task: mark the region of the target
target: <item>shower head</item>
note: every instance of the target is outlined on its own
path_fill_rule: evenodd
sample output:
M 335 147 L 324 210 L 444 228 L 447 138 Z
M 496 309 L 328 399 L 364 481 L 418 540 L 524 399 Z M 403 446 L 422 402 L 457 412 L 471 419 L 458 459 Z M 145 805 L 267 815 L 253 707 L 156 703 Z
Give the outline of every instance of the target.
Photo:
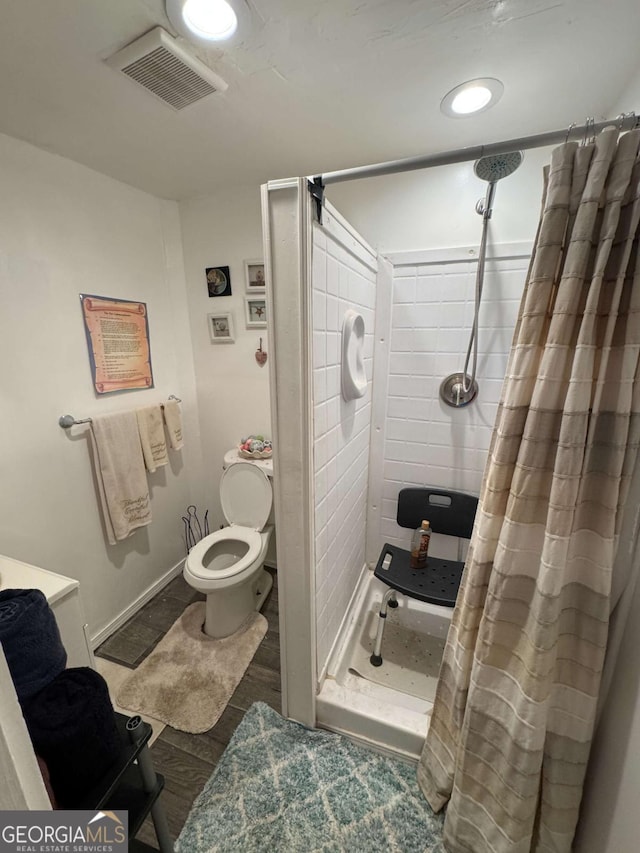
M 490 182 L 495 182 L 512 174 L 521 164 L 523 160 L 523 152 L 516 151 L 503 154 L 486 156 L 476 161 L 474 165 L 474 169 L 476 176 L 482 180 Z
M 496 185 L 498 181 L 512 174 L 521 164 L 524 156 L 522 152 L 517 151 L 502 154 L 483 157 L 475 162 L 474 171 L 477 177 L 488 182 L 485 198 L 478 201 L 476 205 L 476 212 L 483 217 L 485 222 L 491 218 Z

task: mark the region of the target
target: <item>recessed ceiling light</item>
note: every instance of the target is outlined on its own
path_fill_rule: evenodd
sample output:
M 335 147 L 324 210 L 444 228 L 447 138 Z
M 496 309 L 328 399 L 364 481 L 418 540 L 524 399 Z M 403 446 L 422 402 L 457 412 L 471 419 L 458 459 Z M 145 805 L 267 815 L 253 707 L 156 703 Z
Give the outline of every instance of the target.
M 167 14 L 172 24 L 185 38 L 205 43 L 210 42 L 227 41 L 235 35 L 238 29 L 240 17 L 244 19 L 248 10 L 242 0 L 166 0 Z
M 504 88 L 502 82 L 494 78 L 477 78 L 458 85 L 443 98 L 440 106 L 443 113 L 449 117 L 458 118 L 463 118 L 486 110 L 493 106 L 503 94 Z

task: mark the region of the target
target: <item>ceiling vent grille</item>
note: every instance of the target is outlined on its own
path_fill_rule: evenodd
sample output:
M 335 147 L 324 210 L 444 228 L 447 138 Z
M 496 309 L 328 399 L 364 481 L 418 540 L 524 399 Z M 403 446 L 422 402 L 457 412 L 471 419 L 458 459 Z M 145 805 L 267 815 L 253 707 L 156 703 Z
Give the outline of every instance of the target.
M 132 43 L 108 59 L 107 63 L 143 86 L 158 98 L 176 110 L 180 110 L 216 92 L 226 91 L 228 85 L 206 65 L 186 50 L 162 28 L 158 27 Z

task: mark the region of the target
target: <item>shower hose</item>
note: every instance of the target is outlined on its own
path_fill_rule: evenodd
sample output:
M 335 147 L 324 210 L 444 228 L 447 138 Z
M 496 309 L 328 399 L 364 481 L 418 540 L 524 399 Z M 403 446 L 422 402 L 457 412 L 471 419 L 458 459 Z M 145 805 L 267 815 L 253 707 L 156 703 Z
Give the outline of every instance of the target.
M 483 289 L 489 219 L 491 215 L 491 208 L 485 204 L 483 215 L 483 224 L 476 275 L 474 317 L 462 377 L 462 386 L 463 394 L 467 394 L 474 385 L 477 369 L 478 347 L 478 331 L 479 313 Z M 473 352 L 473 365 L 470 379 L 467 384 L 467 373 L 472 352 Z

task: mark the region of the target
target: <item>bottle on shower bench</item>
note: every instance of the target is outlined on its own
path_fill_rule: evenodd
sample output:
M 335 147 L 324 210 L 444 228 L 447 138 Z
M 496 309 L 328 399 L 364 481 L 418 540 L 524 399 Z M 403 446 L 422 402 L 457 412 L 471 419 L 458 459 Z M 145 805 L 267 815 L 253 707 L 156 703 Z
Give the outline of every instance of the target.
M 412 536 L 410 552 L 410 567 L 415 569 L 426 567 L 429 544 L 431 532 L 429 520 L 423 520 L 420 527 L 415 530 Z

